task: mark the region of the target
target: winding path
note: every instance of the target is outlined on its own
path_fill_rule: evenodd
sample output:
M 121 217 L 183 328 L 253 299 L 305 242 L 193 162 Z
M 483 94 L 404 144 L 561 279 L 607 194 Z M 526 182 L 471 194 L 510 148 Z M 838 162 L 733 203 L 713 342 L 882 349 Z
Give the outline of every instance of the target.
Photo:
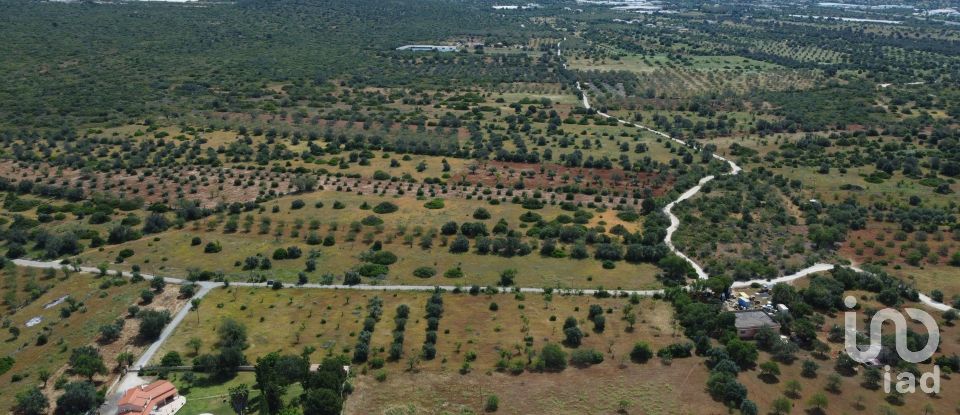
M 663 212 L 668 216 L 671 223 L 667 230 L 664 242 L 672 253 L 682 258 L 692 266 L 699 279 L 706 279 L 710 277 L 700 265 L 676 248 L 672 241 L 673 234 L 679 229 L 680 221 L 678 217 L 671 212 L 675 205 L 696 195 L 705 184 L 715 179 L 715 175 L 709 175 L 699 180 L 698 184 L 684 192 L 675 200 L 669 203 L 663 208 Z M 846 267 L 858 272 L 867 273 L 867 271 L 853 266 L 837 265 L 825 263 L 816 263 L 792 274 L 772 279 L 757 279 L 746 281 L 738 281 L 733 283 L 732 288 L 741 288 L 748 287 L 755 283 L 764 284 L 772 284 L 784 282 L 790 282 L 813 274 L 832 270 L 837 267 Z M 694 146 L 655 129 L 636 123 L 623 120 L 597 110 L 597 114 L 605 118 L 613 118 L 621 124 L 628 125 L 647 131 L 688 147 L 695 148 Z M 939 311 L 947 311 L 953 308 L 949 305 L 935 301 L 927 295 L 920 293 L 919 298 L 920 302 Z M 732 161 L 715 153 L 711 155 L 716 159 L 727 163 L 731 170 L 723 175 L 738 175 L 743 169 Z M 587 94 L 580 82 L 576 80 L 575 87 L 581 96 L 583 108 L 592 109 Z M 557 57 L 562 56 L 561 47 L 561 42 L 557 42 Z M 565 61 L 562 67 L 567 68 Z

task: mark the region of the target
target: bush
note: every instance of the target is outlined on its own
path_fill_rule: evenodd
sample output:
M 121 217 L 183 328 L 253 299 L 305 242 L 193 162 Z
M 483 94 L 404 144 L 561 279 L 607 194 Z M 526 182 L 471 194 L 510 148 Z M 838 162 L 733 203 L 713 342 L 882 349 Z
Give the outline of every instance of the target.
M 174 351 L 170 351 L 162 357 L 160 362 L 160 366 L 166 367 L 170 367 L 179 366 L 183 365 L 183 362 L 178 352 Z
M 602 353 L 596 350 L 589 348 L 582 349 L 578 349 L 573 351 L 571 355 L 571 364 L 578 367 L 585 367 L 603 362 L 604 359 Z
M 367 255 L 365 260 L 372 263 L 376 264 L 385 265 L 391 265 L 397 261 L 397 256 L 391 252 L 387 251 L 378 251 Z
M 205 253 L 218 253 L 222 251 L 222 248 L 219 242 L 210 242 L 205 245 L 204 250 Z
M 420 278 L 430 278 L 436 275 L 436 269 L 426 266 L 416 268 L 413 272 L 413 275 Z
M 383 220 L 380 218 L 376 216 L 371 215 L 362 219 L 361 222 L 363 225 L 370 226 L 377 226 L 383 224 Z
M 472 217 L 475 219 L 480 220 L 484 220 L 492 218 L 490 213 L 487 209 L 480 207 L 482 208 L 477 208 L 473 213 Z
M 495 395 L 491 395 L 487 397 L 484 409 L 487 412 L 497 412 L 499 405 L 499 398 Z
M 565 369 L 567 364 L 566 352 L 564 352 L 560 345 L 553 343 L 548 343 L 542 348 L 541 357 L 543 360 L 544 367 L 549 370 L 557 370 L 557 371 Z
M 424 204 L 424 207 L 428 209 L 440 209 L 444 208 L 445 205 L 443 200 L 444 199 L 436 198 Z
M 351 271 L 344 274 L 344 284 L 347 285 L 356 285 L 361 283 L 361 279 L 359 274 Z
M 296 199 L 292 201 L 291 205 L 291 209 L 295 210 L 303 208 L 305 206 L 305 202 L 300 199 Z
M 637 342 L 633 347 L 630 353 L 631 360 L 637 363 L 645 363 L 654 356 L 652 350 L 648 344 L 644 342 Z
M 382 214 L 386 214 L 395 212 L 398 210 L 398 206 L 393 203 L 389 202 L 382 202 L 374 207 L 373 210 L 374 213 Z
M 389 272 L 389 268 L 385 265 L 370 263 L 366 263 L 355 267 L 355 271 L 362 276 L 367 277 L 376 277 L 381 275 L 385 275 Z
M 449 278 L 461 278 L 465 275 L 464 274 L 461 268 L 457 267 L 456 268 L 452 268 L 445 271 L 444 276 L 444 277 Z
M 171 317 L 169 312 L 165 310 L 143 310 L 139 312 L 138 317 L 141 321 L 138 335 L 143 339 L 147 341 L 153 341 L 157 339 L 166 325 L 170 321 Z
M 147 304 L 151 303 L 155 296 L 154 292 L 150 290 L 142 290 L 140 294 L 140 296 L 142 300 L 145 304 Z

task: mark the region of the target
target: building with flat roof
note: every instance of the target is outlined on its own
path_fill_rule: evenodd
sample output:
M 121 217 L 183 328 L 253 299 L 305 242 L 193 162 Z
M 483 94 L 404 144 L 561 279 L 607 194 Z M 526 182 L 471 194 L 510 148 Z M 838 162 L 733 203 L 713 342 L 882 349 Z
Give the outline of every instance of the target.
M 398 47 L 396 50 L 401 51 L 429 52 L 455 52 L 458 50 L 458 46 L 443 45 L 406 45 Z
M 778 333 L 780 329 L 780 325 L 776 322 L 765 312 L 758 310 L 742 311 L 734 312 L 735 318 L 735 325 L 738 335 L 741 339 L 752 339 L 760 328 L 765 327 L 769 327 Z
M 117 415 L 173 415 L 185 405 L 186 399 L 178 394 L 176 387 L 170 381 L 161 380 L 147 385 L 142 385 L 128 389 L 118 403 Z

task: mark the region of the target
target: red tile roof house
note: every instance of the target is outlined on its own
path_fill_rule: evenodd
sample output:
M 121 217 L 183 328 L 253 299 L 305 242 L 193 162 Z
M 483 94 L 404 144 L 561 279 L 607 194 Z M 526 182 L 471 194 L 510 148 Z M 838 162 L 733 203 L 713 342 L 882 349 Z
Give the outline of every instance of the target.
M 117 415 L 174 415 L 186 402 L 186 398 L 179 396 L 176 387 L 168 381 L 162 380 L 147 385 L 143 385 L 127 390 L 119 402 Z

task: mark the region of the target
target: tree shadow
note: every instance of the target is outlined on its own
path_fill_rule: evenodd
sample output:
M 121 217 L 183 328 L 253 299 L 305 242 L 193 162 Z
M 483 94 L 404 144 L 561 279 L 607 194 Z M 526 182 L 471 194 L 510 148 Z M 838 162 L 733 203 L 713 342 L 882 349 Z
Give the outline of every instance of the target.
M 757 376 L 760 380 L 767 384 L 778 384 L 780 381 L 778 377 L 770 374 L 761 374 Z

